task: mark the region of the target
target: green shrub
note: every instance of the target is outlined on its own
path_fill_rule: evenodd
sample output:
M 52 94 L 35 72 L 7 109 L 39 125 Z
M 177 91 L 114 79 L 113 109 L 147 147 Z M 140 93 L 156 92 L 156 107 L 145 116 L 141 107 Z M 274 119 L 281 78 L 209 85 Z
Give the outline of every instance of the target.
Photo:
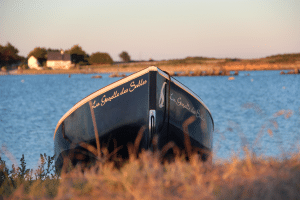
M 113 62 L 113 61 L 109 54 L 107 53 L 103 53 L 97 52 L 95 53 L 94 53 L 90 56 L 89 61 L 92 64 L 112 64 Z

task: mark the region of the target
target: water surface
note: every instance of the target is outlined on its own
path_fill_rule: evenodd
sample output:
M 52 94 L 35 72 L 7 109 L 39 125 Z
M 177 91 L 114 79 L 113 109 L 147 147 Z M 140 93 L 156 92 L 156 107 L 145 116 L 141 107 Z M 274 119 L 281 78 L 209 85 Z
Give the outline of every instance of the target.
M 215 123 L 214 146 L 215 159 L 220 158 L 225 159 L 230 158 L 233 152 L 239 152 L 244 145 L 253 150 L 259 155 L 276 156 L 294 151 L 299 146 L 300 110 L 300 97 L 299 93 L 300 75 L 280 75 L 278 71 L 253 71 L 249 72 L 242 72 L 229 82 L 228 77 L 177 77 L 175 78 L 196 93 L 205 103 L 211 111 Z M 4 145 L 18 161 L 24 153 L 28 167 L 34 168 L 37 164 L 40 152 L 49 155 L 53 155 L 53 135 L 57 122 L 70 108 L 80 100 L 95 91 L 119 79 L 120 78 L 108 78 L 108 74 L 103 74 L 103 79 L 92 79 L 90 74 L 81 74 L 68 77 L 68 75 L 34 75 L 0 76 L 0 146 Z M 5 160 L 10 160 L 2 153 L 1 157 Z M 277 116 L 279 110 L 283 115 Z

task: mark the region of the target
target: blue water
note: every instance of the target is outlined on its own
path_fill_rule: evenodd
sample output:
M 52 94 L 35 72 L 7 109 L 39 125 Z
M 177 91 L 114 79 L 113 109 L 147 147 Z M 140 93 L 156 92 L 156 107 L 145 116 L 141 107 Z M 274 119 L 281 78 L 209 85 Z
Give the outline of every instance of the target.
M 277 157 L 291 152 L 298 151 L 300 144 L 300 96 L 299 92 L 300 80 L 300 75 L 279 75 L 279 71 L 252 71 L 250 72 L 242 72 L 231 81 L 226 77 L 177 77 L 175 78 L 196 93 L 206 103 L 212 114 L 215 123 L 214 142 L 214 159 L 229 159 L 234 152 L 239 153 L 244 146 L 260 155 Z M 95 91 L 119 79 L 120 78 L 108 78 L 108 74 L 103 74 L 103 79 L 92 79 L 91 75 L 82 74 L 73 75 L 69 79 L 67 75 L 34 75 L 0 76 L 0 156 L 10 164 L 17 160 L 18 164 L 23 153 L 28 167 L 33 168 L 37 166 L 40 153 L 45 153 L 53 156 L 53 134 L 58 121 L 75 103 Z M 4 153 L 4 149 L 10 152 L 13 156 Z M 278 116 L 280 110 L 282 115 Z M 243 152 L 238 155 L 243 156 Z

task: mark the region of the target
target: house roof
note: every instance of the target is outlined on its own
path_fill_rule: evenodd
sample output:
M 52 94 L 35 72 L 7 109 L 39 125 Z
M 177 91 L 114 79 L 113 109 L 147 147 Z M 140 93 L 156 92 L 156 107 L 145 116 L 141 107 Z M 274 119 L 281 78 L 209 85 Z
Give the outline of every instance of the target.
M 48 56 L 47 60 L 51 60 L 58 61 L 56 60 L 70 61 L 71 59 L 71 58 L 70 54 L 67 54 L 63 53 L 63 54 L 60 52 L 48 52 L 47 56 Z

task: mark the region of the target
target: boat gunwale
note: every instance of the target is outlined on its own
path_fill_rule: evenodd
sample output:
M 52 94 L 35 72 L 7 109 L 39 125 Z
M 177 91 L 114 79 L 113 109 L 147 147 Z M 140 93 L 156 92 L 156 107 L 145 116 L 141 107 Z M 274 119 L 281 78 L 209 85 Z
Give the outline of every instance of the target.
M 75 111 L 80 107 L 91 100 L 104 93 L 116 87 L 128 82 L 145 74 L 151 71 L 156 71 L 158 72 L 167 79 L 174 83 L 192 96 L 200 102 L 206 109 L 208 111 L 213 123 L 213 119 L 210 111 L 201 98 L 188 88 L 177 80 L 169 75 L 168 73 L 154 66 L 149 66 L 151 67 L 146 68 L 117 81 L 110 84 L 94 92 L 82 99 L 78 102 L 61 117 L 57 124 L 56 128 L 54 132 L 53 140 L 55 139 L 56 133 L 59 127 L 64 120 Z

